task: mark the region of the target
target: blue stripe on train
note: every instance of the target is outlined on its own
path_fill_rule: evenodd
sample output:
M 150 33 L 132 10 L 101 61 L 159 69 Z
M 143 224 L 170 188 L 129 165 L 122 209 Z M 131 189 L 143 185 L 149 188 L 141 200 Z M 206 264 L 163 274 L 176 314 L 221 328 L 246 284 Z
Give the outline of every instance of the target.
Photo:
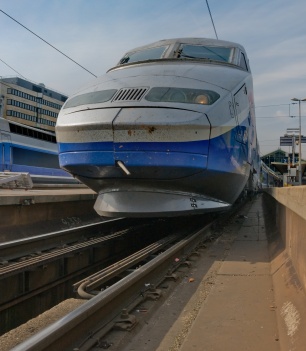
M 115 165 L 116 161 L 122 161 L 126 166 L 133 167 L 145 167 L 147 166 L 152 167 L 156 166 L 161 167 L 178 167 L 198 169 L 201 170 L 207 168 L 207 156 L 197 154 L 170 152 L 171 153 L 161 152 L 139 152 L 135 151 L 129 152 L 119 152 L 115 154 L 115 159 L 113 152 L 98 151 L 67 153 L 59 154 L 60 166 L 69 169 L 69 166 L 78 166 L 85 165 L 102 167 L 113 166 Z
M 116 161 L 120 160 L 126 164 L 133 167 L 150 166 L 194 168 L 199 170 L 207 168 L 211 170 L 233 172 L 240 172 L 239 168 L 243 166 L 247 161 L 248 149 L 248 145 L 237 141 L 237 129 L 233 128 L 229 132 L 212 139 L 209 141 L 177 142 L 117 143 L 108 142 L 80 143 L 59 143 L 59 158 L 61 167 L 78 166 L 84 165 L 101 167 L 108 166 L 114 166 Z
M 103 142 L 69 143 L 59 143 L 59 153 L 73 152 L 84 151 L 114 151 L 114 149 L 117 151 L 141 151 L 174 152 L 179 152 L 199 154 L 207 154 L 208 150 L 209 142 L 208 140 L 199 141 L 185 142 L 135 142 L 123 143 Z

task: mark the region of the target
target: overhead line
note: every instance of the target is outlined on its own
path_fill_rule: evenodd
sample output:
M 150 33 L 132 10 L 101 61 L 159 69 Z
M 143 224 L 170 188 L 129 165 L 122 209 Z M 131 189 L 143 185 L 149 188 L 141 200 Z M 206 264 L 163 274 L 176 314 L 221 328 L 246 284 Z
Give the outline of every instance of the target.
M 11 69 L 15 72 L 22 77 L 27 80 L 27 78 L 26 78 L 12 67 L 6 63 L 6 62 L 1 59 L 0 60 L 2 62 Z
M 286 104 L 277 104 L 269 105 L 255 106 L 255 108 L 266 107 L 281 106 L 285 106 L 286 105 L 287 106 L 293 104 L 298 104 L 296 103 L 288 103 Z
M 286 115 L 286 116 L 284 115 L 282 116 L 259 116 L 261 117 L 256 116 L 256 119 L 263 118 L 275 118 L 273 119 L 278 118 L 295 118 L 299 116 L 292 116 Z M 304 118 L 305 117 L 306 117 L 306 116 L 302 116 L 300 116 Z
M 81 65 L 77 62 L 61 51 L 48 42 L 38 35 L 25 26 L 15 19 L 2 10 L 0 8 L 0 12 L 1 12 L 14 21 L 21 26 L 34 35 L 40 39 L 48 45 L 60 53 L 73 62 L 86 71 L 92 75 L 97 78 L 97 76 Z
M 208 0 L 206 0 L 207 7 L 211 18 L 212 23 L 217 40 L 218 38 L 216 30 L 212 16 L 208 2 Z

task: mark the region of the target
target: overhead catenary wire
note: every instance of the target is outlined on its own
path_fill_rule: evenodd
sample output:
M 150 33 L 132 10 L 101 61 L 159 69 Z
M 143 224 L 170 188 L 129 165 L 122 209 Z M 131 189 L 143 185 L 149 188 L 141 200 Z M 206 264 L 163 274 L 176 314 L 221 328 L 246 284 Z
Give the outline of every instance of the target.
M 212 23 L 216 37 L 217 40 L 218 38 L 218 37 L 214 23 L 210 9 L 208 2 L 208 0 L 206 0 L 207 7 L 209 12 Z
M 1 12 L 8 17 L 18 24 L 31 33 L 37 37 L 51 47 L 73 62 L 86 71 L 92 75 L 97 78 L 98 77 L 83 66 L 64 53 L 58 49 L 41 37 L 25 26 L 18 21 L 2 10 L 0 8 L 0 12 Z
M 282 115 L 280 116 L 256 116 L 256 119 L 263 118 L 270 118 L 274 119 L 281 118 L 295 118 L 299 116 L 289 115 L 291 116 L 287 115 Z M 302 118 L 305 117 L 306 117 L 306 116 L 301 116 Z
M 26 78 L 16 70 L 0 58 L 0 61 L 10 68 L 11 69 L 20 76 L 25 79 L 28 79 Z
M 272 107 L 283 106 L 287 106 L 296 104 L 298 103 L 288 103 L 290 104 L 286 103 L 288 104 L 279 104 L 265 105 L 257 106 L 256 104 L 255 108 L 268 107 Z

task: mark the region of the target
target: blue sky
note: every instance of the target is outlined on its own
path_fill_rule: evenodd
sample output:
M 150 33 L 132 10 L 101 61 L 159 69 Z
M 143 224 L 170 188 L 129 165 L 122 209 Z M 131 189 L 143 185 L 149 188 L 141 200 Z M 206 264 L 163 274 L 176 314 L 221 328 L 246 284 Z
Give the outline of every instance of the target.
M 201 37 L 216 38 L 210 19 L 205 0 L 156 0 L 152 1 L 136 0 L 0 0 L 0 9 L 4 11 L 96 75 L 101 75 L 118 61 L 124 52 L 132 48 L 162 39 L 177 37 Z M 243 45 L 247 51 L 253 75 L 256 108 L 258 136 L 262 155 L 279 148 L 279 137 L 285 133 L 287 128 L 299 127 L 298 105 L 290 105 L 292 97 L 306 98 L 306 2 L 302 0 L 208 0 L 219 39 L 237 42 Z M 95 78 L 0 12 L 0 41 L 1 45 L 0 58 L 27 79 L 37 83 L 43 83 L 48 87 L 69 95 Z M 0 76 L 17 76 L 13 70 L 0 61 Z M 306 135 L 306 101 L 302 106 L 302 134 Z M 303 145 L 303 154 L 306 158 L 306 145 Z M 284 147 L 285 152 L 289 147 Z

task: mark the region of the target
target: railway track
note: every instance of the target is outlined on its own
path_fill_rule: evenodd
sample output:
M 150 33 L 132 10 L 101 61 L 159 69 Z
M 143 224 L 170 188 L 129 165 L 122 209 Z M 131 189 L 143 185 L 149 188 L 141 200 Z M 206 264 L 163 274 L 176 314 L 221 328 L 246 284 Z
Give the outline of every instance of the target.
M 5 267 L 0 268 L 0 275 L 2 279 L 8 276 L 33 269 L 38 266 L 42 266 L 47 264 L 55 260 L 57 260 L 75 253 L 89 249 L 89 248 L 100 244 L 106 241 L 114 239 L 120 237 L 128 232 L 128 229 L 112 234 L 97 238 L 89 239 L 83 242 L 74 244 L 68 246 L 64 243 L 62 248 L 57 248 L 48 252 L 44 253 L 40 251 L 37 251 L 25 257 L 20 258 L 18 262 L 14 262 L 10 263 L 7 261 L 1 264 Z
M 102 222 L 79 226 L 68 229 L 58 231 L 45 234 L 32 236 L 30 237 L 17 240 L 0 243 L 0 252 L 1 258 L 0 263 L 2 266 L 6 265 L 15 260 L 25 258 L 30 255 L 32 255 L 36 252 L 41 252 L 49 250 L 53 250 L 61 247 L 64 245 L 69 245 L 94 236 L 109 232 L 115 229 L 119 230 L 130 223 L 123 219 L 115 219 L 117 220 L 100 221 Z
M 143 230 L 148 231 L 148 227 L 152 226 L 153 221 L 141 222 L 121 219 L 101 222 L 32 237 L 0 244 L 0 287 L 1 291 L 0 302 L 0 317 L 7 322 L 0 325 L 0 330 L 2 334 L 36 316 L 74 294 L 71 287 L 74 282 L 99 269 L 103 265 L 108 264 L 120 259 L 129 252 L 135 251 L 141 246 L 137 241 L 138 232 Z M 130 239 L 130 246 L 123 244 L 127 235 Z M 14 317 L 18 313 L 18 318 Z
M 198 254 L 197 250 L 207 241 L 212 242 L 212 227 L 216 227 L 220 221 L 214 222 L 210 219 L 205 221 L 196 217 L 192 217 L 192 222 L 185 219 L 170 221 L 158 221 L 154 224 L 142 224 L 143 230 L 138 233 L 138 241 L 150 227 L 154 227 L 148 236 L 159 233 L 160 237 L 150 242 L 149 241 L 139 249 L 124 257 L 98 269 L 78 280 L 74 280 L 73 284 L 74 291 L 79 293 L 82 298 L 88 300 L 75 310 L 21 344 L 15 347 L 14 351 L 29 350 L 95 350 L 109 347 L 104 342 L 105 336 L 117 329 L 131 330 L 138 324 L 138 319 L 133 311 L 142 311 L 142 304 L 148 300 L 157 300 L 164 295 L 165 287 L 175 284 L 177 277 L 176 269 L 180 270 L 182 266 L 189 268 L 191 257 Z M 235 212 L 224 216 L 221 221 L 226 222 L 228 217 L 236 215 Z M 120 245 L 121 239 L 114 238 Z
M 211 239 L 211 223 L 200 230 L 193 231 L 186 236 L 186 227 L 177 234 L 172 234 L 156 242 L 137 252 L 126 259 L 75 284 L 79 291 L 82 290 L 83 297 L 90 298 L 83 305 L 15 348 L 14 351 L 35 350 L 54 350 L 58 349 L 69 350 L 92 350 L 99 345 L 106 333 L 115 328 L 130 330 L 137 324 L 137 319 L 131 312 L 140 304 L 148 299 L 157 299 L 163 295 L 160 286 L 167 279 L 176 280 L 175 270 L 183 264 L 188 265 L 188 259 L 203 242 Z M 117 276 L 121 276 L 111 286 L 100 289 L 105 283 Z

